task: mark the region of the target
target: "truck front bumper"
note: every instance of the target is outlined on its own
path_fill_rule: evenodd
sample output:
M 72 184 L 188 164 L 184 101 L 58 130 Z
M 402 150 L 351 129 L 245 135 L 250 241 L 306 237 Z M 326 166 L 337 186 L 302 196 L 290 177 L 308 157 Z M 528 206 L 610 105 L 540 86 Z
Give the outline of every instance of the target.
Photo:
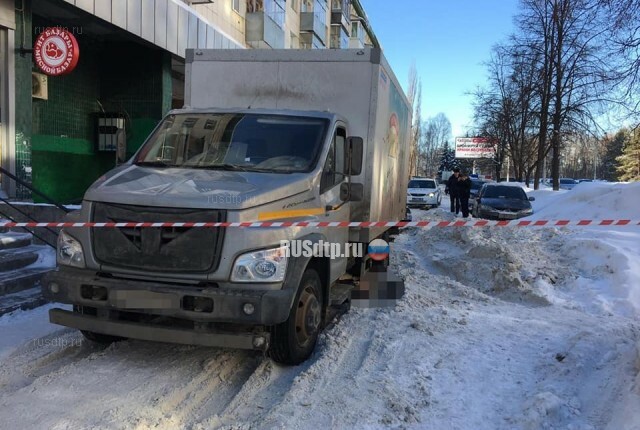
M 53 323 L 81 330 L 126 338 L 132 338 L 142 340 L 214 347 L 241 349 L 249 349 L 266 351 L 270 343 L 270 335 L 267 331 L 259 332 L 235 332 L 209 331 L 160 326 L 136 322 L 105 319 L 97 316 L 86 315 L 76 312 L 72 312 L 59 309 L 52 309 L 49 311 L 50 321 Z
M 275 325 L 285 321 L 288 317 L 295 290 L 291 289 L 265 290 L 252 289 L 251 284 L 242 289 L 218 288 L 214 286 L 207 287 L 174 283 L 154 282 L 97 276 L 94 271 L 62 267 L 46 275 L 42 283 L 43 296 L 50 301 L 106 310 L 174 318 L 199 323 L 225 323 L 247 325 Z

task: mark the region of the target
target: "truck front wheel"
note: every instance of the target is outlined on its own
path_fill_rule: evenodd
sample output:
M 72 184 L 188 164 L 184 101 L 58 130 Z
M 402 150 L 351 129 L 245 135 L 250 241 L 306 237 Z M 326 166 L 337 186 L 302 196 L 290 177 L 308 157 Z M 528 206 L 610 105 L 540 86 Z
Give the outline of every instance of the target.
M 322 318 L 322 291 L 320 277 L 314 269 L 307 269 L 303 275 L 291 310 L 288 319 L 272 328 L 272 341 L 269 354 L 274 361 L 284 364 L 293 365 L 299 364 L 306 360 L 314 350 L 319 332 Z

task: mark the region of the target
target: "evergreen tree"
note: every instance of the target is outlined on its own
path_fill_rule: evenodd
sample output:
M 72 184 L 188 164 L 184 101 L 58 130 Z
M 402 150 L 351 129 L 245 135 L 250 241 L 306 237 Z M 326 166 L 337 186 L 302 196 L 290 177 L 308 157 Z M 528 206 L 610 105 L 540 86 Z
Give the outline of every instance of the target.
M 606 151 L 602 160 L 601 167 L 601 178 L 610 181 L 617 181 L 619 177 L 619 173 L 617 169 L 618 165 L 617 158 L 622 155 L 624 143 L 628 136 L 629 132 L 625 129 L 620 129 L 613 138 L 606 141 Z
M 640 131 L 637 130 L 632 133 L 628 134 L 624 144 L 623 154 L 617 158 L 619 164 L 617 169 L 620 175 L 619 178 L 620 181 L 640 181 Z
M 442 155 L 440 159 L 440 165 L 438 171 L 438 175 L 441 176 L 443 172 L 451 171 L 455 168 L 460 167 L 459 160 L 455 158 L 455 150 L 451 148 L 449 142 L 445 142 L 444 148 L 442 150 Z

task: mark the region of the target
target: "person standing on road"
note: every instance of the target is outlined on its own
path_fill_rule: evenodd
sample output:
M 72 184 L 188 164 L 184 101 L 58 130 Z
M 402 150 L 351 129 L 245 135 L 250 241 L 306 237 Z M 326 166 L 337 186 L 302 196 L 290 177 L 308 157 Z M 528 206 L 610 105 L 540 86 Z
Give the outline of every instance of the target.
M 471 192 L 472 182 L 470 178 L 466 172 L 463 172 L 458 179 L 458 192 L 462 214 L 464 219 L 469 217 L 469 201 Z
M 458 192 L 460 169 L 456 168 L 452 171 L 454 172 L 449 178 L 446 184 L 445 190 L 445 194 L 449 195 L 451 203 L 451 212 L 457 215 L 460 211 L 461 206 Z

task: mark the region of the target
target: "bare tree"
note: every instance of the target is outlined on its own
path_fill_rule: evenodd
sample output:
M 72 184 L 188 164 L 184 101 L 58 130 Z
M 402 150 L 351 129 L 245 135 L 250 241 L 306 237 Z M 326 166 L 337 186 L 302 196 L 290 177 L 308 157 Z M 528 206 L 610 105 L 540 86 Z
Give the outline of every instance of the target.
M 491 60 L 487 64 L 489 71 L 489 87 L 478 90 L 475 94 L 475 121 L 480 124 L 479 135 L 496 140 L 495 172 L 496 178 L 500 178 L 506 156 L 510 157 L 517 178 L 521 180 L 524 178 L 529 179 L 531 171 L 536 164 L 536 143 L 534 126 L 538 118 L 535 94 L 533 89 L 536 85 L 538 73 L 535 65 L 512 45 L 499 45 L 494 48 Z
M 637 96 L 640 89 L 640 3 L 636 0 L 599 0 L 598 3 L 601 7 L 608 21 L 610 32 L 608 39 L 613 50 L 608 59 L 617 66 L 618 78 L 618 87 L 621 100 L 636 118 L 640 115 L 640 100 Z
M 410 155 L 409 172 L 412 172 L 417 175 L 418 163 L 419 144 L 422 132 L 422 119 L 421 115 L 422 97 L 422 86 L 418 76 L 416 66 L 413 62 L 409 71 L 409 77 L 408 98 L 414 110 L 413 123 L 411 128 L 410 151 Z
M 419 155 L 422 174 L 431 177 L 436 177 L 438 172 L 441 157 L 444 148 L 451 138 L 452 134 L 452 130 L 450 122 L 444 113 L 438 113 L 437 115 L 426 120 L 423 126 L 419 149 Z
M 505 143 L 507 152 L 513 161 L 516 177 L 528 181 L 533 173 L 536 188 L 542 175 L 546 158 L 550 151 L 554 189 L 559 189 L 560 160 L 564 149 L 563 138 L 576 133 L 597 130 L 596 114 L 600 104 L 605 101 L 610 84 L 616 80 L 604 60 L 603 41 L 606 29 L 596 0 L 521 0 L 521 11 L 516 20 L 518 31 L 508 43 L 497 48 L 489 65 L 491 79 L 489 89 L 478 99 L 476 118 L 486 132 L 493 132 Z

